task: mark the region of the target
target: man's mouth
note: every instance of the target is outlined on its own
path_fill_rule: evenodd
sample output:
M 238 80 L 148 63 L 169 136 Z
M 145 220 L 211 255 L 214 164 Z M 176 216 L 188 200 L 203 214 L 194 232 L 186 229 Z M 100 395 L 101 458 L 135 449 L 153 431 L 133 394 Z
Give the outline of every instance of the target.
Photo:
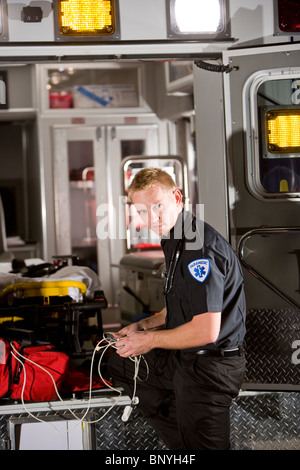
M 156 232 L 160 232 L 162 230 L 163 224 L 160 223 L 160 224 L 152 226 L 152 230 Z

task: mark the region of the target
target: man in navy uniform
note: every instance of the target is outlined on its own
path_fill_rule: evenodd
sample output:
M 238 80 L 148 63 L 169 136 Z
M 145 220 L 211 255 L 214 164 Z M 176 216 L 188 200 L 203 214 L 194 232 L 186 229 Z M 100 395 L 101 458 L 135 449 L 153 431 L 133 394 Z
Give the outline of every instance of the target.
M 116 335 L 116 353 L 109 358 L 109 369 L 115 380 L 121 384 L 130 396 L 133 392 L 134 361 L 127 359 L 143 355 L 145 361 L 141 360 L 136 389 L 140 411 L 158 433 L 170 450 L 228 449 L 230 445 L 230 408 L 233 398 L 238 395 L 242 383 L 245 367 L 243 347 L 246 312 L 243 278 L 239 262 L 232 248 L 222 236 L 210 226 L 183 209 L 182 196 L 169 174 L 159 169 L 142 169 L 134 178 L 128 190 L 129 199 L 146 225 L 161 237 L 161 245 L 166 259 L 165 308 L 160 312 L 123 328 Z

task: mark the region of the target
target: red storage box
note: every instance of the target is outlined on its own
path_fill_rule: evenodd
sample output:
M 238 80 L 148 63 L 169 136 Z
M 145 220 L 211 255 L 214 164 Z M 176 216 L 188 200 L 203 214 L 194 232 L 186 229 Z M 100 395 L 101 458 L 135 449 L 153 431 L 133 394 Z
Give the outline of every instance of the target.
M 62 109 L 71 108 L 72 106 L 72 95 L 68 93 L 50 93 L 49 96 L 50 108 L 53 109 Z

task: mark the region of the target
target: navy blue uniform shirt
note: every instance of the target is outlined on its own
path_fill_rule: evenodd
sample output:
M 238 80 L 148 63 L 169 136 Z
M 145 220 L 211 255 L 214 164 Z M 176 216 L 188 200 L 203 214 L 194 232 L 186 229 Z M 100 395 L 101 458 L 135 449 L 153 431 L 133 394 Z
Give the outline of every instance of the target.
M 183 211 L 179 216 L 175 225 L 168 235 L 162 237 L 161 244 L 165 256 L 167 277 L 165 291 L 165 296 L 167 313 L 165 327 L 169 329 L 177 327 L 192 320 L 193 316 L 202 314 L 206 312 L 221 312 L 221 326 L 220 333 L 216 342 L 211 344 L 189 349 L 189 351 L 196 351 L 203 348 L 210 349 L 222 348 L 226 349 L 242 344 L 245 334 L 246 307 L 243 276 L 239 261 L 231 246 L 216 230 L 206 223 L 198 220 L 189 212 Z

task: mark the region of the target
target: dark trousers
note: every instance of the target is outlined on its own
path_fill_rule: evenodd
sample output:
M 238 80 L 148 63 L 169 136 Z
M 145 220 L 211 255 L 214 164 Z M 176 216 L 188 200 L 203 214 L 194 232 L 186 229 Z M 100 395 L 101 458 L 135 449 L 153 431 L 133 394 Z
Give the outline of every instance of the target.
M 139 399 L 138 407 L 141 413 L 155 430 L 170 450 L 227 450 L 230 446 L 230 408 L 233 398 L 238 395 L 242 383 L 245 367 L 245 356 L 221 357 L 202 356 L 192 353 L 154 349 L 144 356 L 149 370 L 148 375 L 145 362 L 141 359 L 136 395 Z M 129 359 L 120 358 L 115 352 L 109 359 L 109 371 L 116 384 L 122 385 L 128 395 L 132 397 L 133 389 L 134 363 Z

